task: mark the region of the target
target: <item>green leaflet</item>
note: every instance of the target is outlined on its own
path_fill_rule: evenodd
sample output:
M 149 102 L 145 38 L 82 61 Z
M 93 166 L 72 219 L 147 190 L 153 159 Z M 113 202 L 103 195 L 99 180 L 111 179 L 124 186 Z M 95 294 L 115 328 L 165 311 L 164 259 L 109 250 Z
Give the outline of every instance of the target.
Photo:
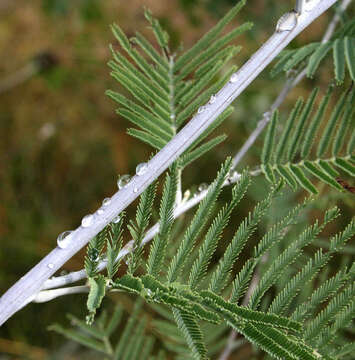
M 213 221 L 200 248 L 198 256 L 193 265 L 190 273 L 189 284 L 193 289 L 201 280 L 207 273 L 207 267 L 215 250 L 216 250 L 217 244 L 223 230 L 228 223 L 232 211 L 245 194 L 250 182 L 250 178 L 247 173 L 243 173 L 240 179 L 233 189 L 232 192 L 232 199 L 228 205 L 221 209 Z
M 174 218 L 173 213 L 176 199 L 177 187 L 177 167 L 176 164 L 172 166 L 171 176 L 167 174 L 160 207 L 160 217 L 159 234 L 154 239 L 150 248 L 150 252 L 147 264 L 147 272 L 155 277 L 160 272 L 162 264 L 164 263 L 166 248 Z
M 208 359 L 206 358 L 207 351 L 204 343 L 202 333 L 197 323 L 191 314 L 187 313 L 182 310 L 174 309 L 173 307 L 173 312 L 177 325 L 182 332 L 192 352 L 194 358 L 198 360 Z
M 149 223 L 152 212 L 153 204 L 156 192 L 156 183 L 152 183 L 142 194 L 140 197 L 140 201 L 136 213 L 136 220 L 134 223 L 132 220 L 128 226 L 129 230 L 134 241 L 133 246 L 133 250 L 128 256 L 128 273 L 133 274 L 139 265 L 141 260 L 142 250 L 142 241 Z
M 210 187 L 206 196 L 200 204 L 198 210 L 186 231 L 183 239 L 174 257 L 168 270 L 168 281 L 173 282 L 177 279 L 179 274 L 182 270 L 187 258 L 191 251 L 194 245 L 194 242 L 206 223 L 211 213 L 211 210 L 221 190 L 223 184 L 230 170 L 231 164 L 231 160 L 229 157 L 219 170 L 217 177 Z
M 217 295 L 210 291 L 201 291 L 201 296 L 205 299 L 209 299 L 208 303 L 212 302 L 219 307 L 227 310 L 235 316 L 247 321 L 278 327 L 293 331 L 300 332 L 302 328 L 301 324 L 290 319 L 282 317 L 272 314 L 266 314 L 262 312 L 252 310 L 246 307 L 239 306 L 230 302 L 224 301 L 223 298 Z
M 276 182 L 280 176 L 294 191 L 299 185 L 311 193 L 317 194 L 317 189 L 312 182 L 309 177 L 315 178 L 339 191 L 344 191 L 337 181 L 339 174 L 336 168 L 346 172 L 352 176 L 355 174 L 355 168 L 351 162 L 350 145 L 344 154 L 343 148 L 346 142 L 348 128 L 354 111 L 353 107 L 354 91 L 343 91 L 329 118 L 325 119 L 326 110 L 333 87 L 331 85 L 322 100 L 314 116 L 312 110 L 318 90 L 317 88 L 313 90 L 302 109 L 302 99 L 298 100 L 291 113 L 282 132 L 280 140 L 276 139 L 276 115 L 274 115 L 275 123 L 271 123 L 265 139 L 261 160 L 261 169 L 263 173 L 270 182 Z M 316 137 L 320 138 L 317 148 L 313 151 L 313 142 Z M 328 150 L 331 146 L 332 156 L 328 156 Z M 321 134 L 317 133 L 322 123 Z M 270 155 L 274 153 L 274 160 Z M 311 155 L 315 151 L 315 157 Z
M 102 299 L 104 298 L 106 289 L 106 280 L 104 276 L 102 275 L 98 275 L 97 277 L 88 279 L 90 288 L 90 290 L 87 301 L 87 306 L 89 313 L 89 318 L 88 316 L 87 321 L 90 325 L 92 323 L 97 309 L 100 307 Z

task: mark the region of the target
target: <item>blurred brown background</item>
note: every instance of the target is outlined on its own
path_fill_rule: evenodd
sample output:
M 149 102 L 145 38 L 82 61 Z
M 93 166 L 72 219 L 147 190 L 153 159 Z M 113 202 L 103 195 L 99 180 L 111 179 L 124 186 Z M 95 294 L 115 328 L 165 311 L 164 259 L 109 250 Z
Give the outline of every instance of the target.
M 171 35 L 172 44 L 176 51 L 181 43 L 186 48 L 195 43 L 235 2 L 230 0 L 132 0 L 128 1 L 98 0 L 0 0 L 0 242 L 0 295 L 55 246 L 58 233 L 76 227 L 83 215 L 96 209 L 104 197 L 112 194 L 116 189 L 117 174 L 133 173 L 137 163 L 147 159 L 151 150 L 126 134 L 127 122 L 114 114 L 115 104 L 104 95 L 106 89 L 118 90 L 118 86 L 110 76 L 106 63 L 110 58 L 108 46 L 114 40 L 109 28 L 110 23 L 117 22 L 129 36 L 138 30 L 152 39 L 143 14 L 144 7 L 149 8 Z M 61 337 L 45 330 L 54 321 L 62 321 L 65 313 L 70 312 L 83 317 L 85 297 L 78 295 L 41 305 L 30 305 L 10 319 L 0 330 L 0 359 L 51 358 L 64 359 L 66 342 Z M 212 179 L 219 164 L 226 156 L 235 154 L 262 114 L 280 90 L 284 81 L 282 75 L 271 81 L 266 70 L 243 94 L 236 104 L 236 110 L 219 131 L 228 134 L 228 139 L 208 156 L 186 171 L 184 189 Z M 235 60 L 239 67 L 253 53 L 272 32 L 278 17 L 293 6 L 292 2 L 251 0 L 229 28 L 249 20 L 254 22 L 253 30 L 237 39 L 244 49 Z M 332 11 L 319 19 L 290 45 L 295 46 L 320 39 Z M 299 95 L 307 96 L 315 81 L 305 80 L 289 96 L 281 108 L 287 111 Z M 243 164 L 258 165 L 259 141 L 245 159 Z M 82 268 L 82 256 L 78 255 L 65 265 L 65 272 Z M 329 80 L 329 69 L 325 68 L 318 73 L 317 83 L 324 88 Z M 259 178 L 254 186 L 255 197 L 263 197 L 264 190 L 258 190 L 258 184 L 266 184 Z M 338 195 L 334 195 L 335 201 L 339 201 Z

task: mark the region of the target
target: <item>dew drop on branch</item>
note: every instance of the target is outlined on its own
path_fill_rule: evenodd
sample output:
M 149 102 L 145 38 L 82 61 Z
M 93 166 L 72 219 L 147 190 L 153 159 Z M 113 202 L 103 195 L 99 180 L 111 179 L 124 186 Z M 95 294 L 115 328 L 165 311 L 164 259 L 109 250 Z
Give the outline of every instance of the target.
M 91 214 L 89 214 L 83 217 L 81 222 L 81 226 L 85 228 L 88 227 L 89 227 L 93 224 L 94 220 L 94 216 Z
M 97 214 L 102 215 L 104 213 L 104 209 L 103 208 L 99 208 L 97 211 Z
M 67 248 L 67 247 L 70 243 L 72 239 L 72 231 L 65 231 L 58 235 L 57 240 L 57 244 L 59 248 L 63 249 Z
M 111 202 L 111 199 L 107 197 L 108 198 L 104 198 L 102 202 L 102 206 L 104 207 L 108 206 Z
M 137 165 L 136 170 L 136 175 L 139 176 L 143 175 L 147 172 L 148 168 L 148 164 L 146 163 L 141 163 Z
M 200 114 L 204 112 L 205 111 L 205 107 L 204 106 L 200 106 L 202 107 L 199 107 L 197 113 Z
M 46 266 L 50 269 L 53 269 L 54 268 L 54 264 L 52 263 L 50 263 Z
M 133 190 L 134 193 L 137 193 L 138 192 L 138 188 L 136 186 Z
M 117 182 L 118 189 L 120 190 L 128 185 L 131 179 L 130 175 L 126 174 L 121 176 L 120 176 Z
M 217 100 L 217 96 L 215 95 L 211 95 L 209 102 L 211 104 L 212 104 Z
M 238 77 L 237 73 L 234 73 L 230 78 L 229 82 L 232 83 L 233 83 L 237 82 L 238 78 Z
M 204 183 L 201 183 L 198 187 L 198 191 L 201 192 L 202 192 L 208 189 L 208 184 Z
M 291 12 L 286 13 L 283 15 L 281 17 L 278 21 L 276 27 L 276 32 L 290 31 L 297 26 L 297 14 L 295 11 L 291 11 Z

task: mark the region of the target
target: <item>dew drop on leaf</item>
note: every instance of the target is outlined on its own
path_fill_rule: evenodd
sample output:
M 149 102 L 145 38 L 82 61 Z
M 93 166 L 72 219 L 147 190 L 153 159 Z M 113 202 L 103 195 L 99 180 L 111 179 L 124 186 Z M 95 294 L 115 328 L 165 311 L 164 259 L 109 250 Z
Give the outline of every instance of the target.
M 205 111 L 205 107 L 204 106 L 200 106 L 202 107 L 199 107 L 197 113 L 200 114 L 204 112 Z
M 120 176 L 120 177 L 117 182 L 118 189 L 120 190 L 125 187 L 129 184 L 131 178 L 130 175 L 127 174 L 125 175 Z
M 57 240 L 57 244 L 59 248 L 63 249 L 67 248 L 67 247 L 71 241 L 72 237 L 72 231 L 65 231 L 58 235 Z
M 136 175 L 139 176 L 140 176 L 146 173 L 148 169 L 148 167 L 147 163 L 141 163 L 137 165 L 136 170 Z
M 89 227 L 93 224 L 94 220 L 94 216 L 91 214 L 89 214 L 83 217 L 81 222 L 81 226 L 85 228 L 88 227 Z
M 97 261 L 99 258 L 99 251 L 97 249 L 93 248 L 88 251 L 88 257 L 89 257 L 91 261 Z

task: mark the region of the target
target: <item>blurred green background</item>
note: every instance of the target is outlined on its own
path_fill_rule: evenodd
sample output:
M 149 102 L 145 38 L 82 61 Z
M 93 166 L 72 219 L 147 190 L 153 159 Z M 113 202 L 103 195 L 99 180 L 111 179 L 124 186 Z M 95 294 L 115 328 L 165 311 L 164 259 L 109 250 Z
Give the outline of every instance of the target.
M 142 11 L 145 7 L 149 8 L 171 35 L 172 45 L 178 51 L 181 42 L 186 49 L 193 44 L 234 4 L 235 0 L 132 0 L 128 1 L 98 0 L 0 0 L 0 245 L 0 295 L 56 245 L 56 237 L 62 231 L 77 227 L 83 215 L 96 209 L 103 198 L 115 193 L 118 174 L 132 173 L 138 163 L 147 159 L 151 150 L 126 134 L 127 121 L 114 114 L 115 104 L 104 95 L 106 89 L 119 90 L 118 85 L 110 77 L 107 63 L 110 58 L 108 44 L 114 40 L 109 28 L 110 23 L 117 22 L 129 36 L 138 30 L 153 40 Z M 40 359 L 49 358 L 68 359 L 75 358 L 73 347 L 57 334 L 47 331 L 45 327 L 54 322 L 63 322 L 65 312 L 70 312 L 82 317 L 85 313 L 85 295 L 57 299 L 47 304 L 31 304 L 11 318 L 0 330 L 0 359 Z M 260 117 L 280 91 L 285 79 L 281 76 L 271 80 L 266 70 L 243 94 L 235 104 L 236 110 L 219 131 L 228 134 L 228 139 L 214 151 L 186 171 L 184 177 L 184 190 L 213 179 L 218 166 L 225 157 L 236 153 Z M 229 29 L 246 21 L 253 21 L 255 25 L 252 31 L 237 39 L 243 50 L 234 61 L 240 66 L 262 43 L 273 31 L 278 17 L 291 8 L 292 2 L 250 0 Z M 329 69 L 324 65 L 315 80 L 304 80 L 289 96 L 280 109 L 287 112 L 300 94 L 306 96 L 316 83 L 324 89 L 330 80 Z M 340 195 L 323 186 L 318 206 L 321 210 L 336 202 L 345 213 L 338 225 L 342 226 L 351 213 L 351 202 L 348 194 Z M 328 11 L 290 45 L 295 47 L 321 38 L 327 23 L 334 12 Z M 265 195 L 265 181 L 261 178 L 255 180 L 249 199 L 253 201 Z M 258 141 L 243 161 L 243 165 L 256 166 L 262 142 Z M 67 263 L 62 271 L 70 271 L 82 268 L 82 252 Z M 250 210 L 248 206 L 241 211 L 240 219 Z

